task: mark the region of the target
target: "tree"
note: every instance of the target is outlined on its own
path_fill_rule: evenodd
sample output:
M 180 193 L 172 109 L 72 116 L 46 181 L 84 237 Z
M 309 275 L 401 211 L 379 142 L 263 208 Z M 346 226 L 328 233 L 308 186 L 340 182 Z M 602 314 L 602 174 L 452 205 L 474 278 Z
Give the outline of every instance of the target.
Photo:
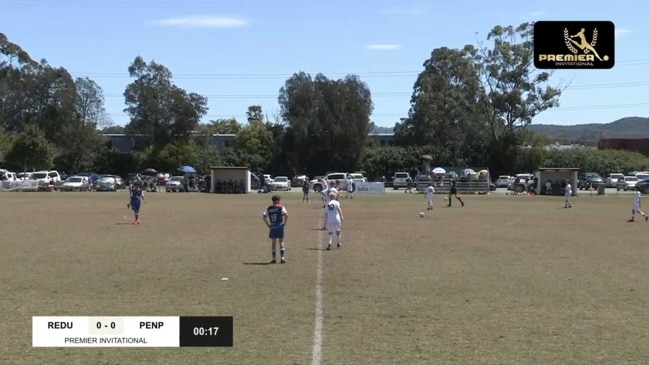
M 328 170 L 339 170 L 352 171 L 356 170 L 363 156 L 370 125 L 369 117 L 373 109 L 370 88 L 356 76 L 350 75 L 340 80 L 331 80 L 320 74 L 314 78 L 301 71 L 288 79 L 280 90 L 279 101 L 282 120 L 286 125 L 285 147 L 287 156 L 292 156 L 286 162 L 296 170 L 312 175 L 322 173 Z
M 130 132 L 147 134 L 155 151 L 159 151 L 170 142 L 187 142 L 190 137 L 190 132 L 194 130 L 202 118 L 207 112 L 207 98 L 195 93 L 188 93 L 172 83 L 172 74 L 166 67 L 153 61 L 147 64 L 142 57 L 138 55 L 128 69 L 129 73 L 136 80 L 127 86 L 124 94 L 127 107 L 124 111 L 129 114 L 131 119 L 126 128 Z
M 245 126 L 241 127 L 236 136 L 234 143 L 235 149 L 244 152 L 248 155 L 253 156 L 259 156 L 259 158 L 247 159 L 251 161 L 255 161 L 255 166 L 247 165 L 251 168 L 255 170 L 261 169 L 265 171 L 269 169 L 271 160 L 277 151 L 275 147 L 277 144 L 273 133 L 272 124 L 265 121 L 261 106 L 254 105 L 249 107 L 247 112 L 248 122 Z M 258 161 L 264 161 L 261 163 Z
M 53 158 L 51 147 L 44 133 L 37 126 L 29 125 L 24 131 L 18 134 L 12 148 L 8 154 L 6 159 L 13 164 L 22 168 L 26 171 L 31 170 L 41 170 L 48 169 L 52 166 Z
M 481 95 L 478 101 L 478 118 L 476 126 L 486 132 L 492 165 L 496 171 L 507 168 L 512 162 L 507 158 L 520 143 L 517 133 L 531 124 L 535 116 L 548 109 L 558 106 L 561 90 L 547 85 L 551 75 L 547 72 L 539 72 L 534 69 L 533 34 L 533 23 L 523 23 L 517 27 L 511 26 L 496 26 L 488 33 L 487 40 L 493 42 L 491 48 L 479 44 L 475 51 L 475 63 L 479 71 L 479 78 L 481 85 Z
M 429 59 L 425 61 L 423 70 L 415 83 L 408 118 L 403 118 L 401 122 L 395 125 L 395 141 L 397 145 L 435 145 L 445 149 L 457 159 L 462 159 L 478 148 L 481 143 L 480 132 L 472 125 L 477 112 L 477 101 L 480 89 L 480 84 L 477 77 L 478 71 L 474 62 L 474 55 L 471 48 L 467 47 L 460 50 L 443 47 L 433 50 Z
M 214 134 L 236 134 L 240 131 L 242 127 L 240 123 L 234 118 L 228 119 L 219 119 L 211 121 L 207 124 L 207 129 L 209 133 Z

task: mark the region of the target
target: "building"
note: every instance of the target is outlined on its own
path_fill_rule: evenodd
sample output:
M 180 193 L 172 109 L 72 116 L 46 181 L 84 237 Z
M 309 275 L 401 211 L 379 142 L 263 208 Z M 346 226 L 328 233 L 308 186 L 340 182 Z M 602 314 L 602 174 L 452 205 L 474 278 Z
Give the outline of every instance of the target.
M 395 138 L 394 133 L 370 133 L 368 137 L 372 140 L 376 141 L 380 146 L 391 146 L 394 144 L 394 140 Z
M 632 151 L 641 153 L 649 156 L 649 138 L 638 138 L 634 139 L 628 138 L 603 138 L 599 140 L 598 149 L 603 150 L 607 149 L 624 150 Z

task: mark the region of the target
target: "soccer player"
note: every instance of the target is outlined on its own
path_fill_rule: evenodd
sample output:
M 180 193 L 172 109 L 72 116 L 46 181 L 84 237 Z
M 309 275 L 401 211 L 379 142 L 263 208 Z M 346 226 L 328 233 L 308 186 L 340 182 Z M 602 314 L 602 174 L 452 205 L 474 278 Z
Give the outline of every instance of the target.
M 432 183 L 429 183 L 429 184 L 426 191 L 427 206 L 427 210 L 433 210 L 433 199 L 435 192 L 435 190 Z
M 309 199 L 310 187 L 309 181 L 307 177 L 305 177 L 302 188 L 303 192 L 303 202 L 309 203 Z
M 337 189 L 339 182 L 335 180 L 330 187 L 323 178 L 323 182 L 327 188 L 321 192 L 322 197 L 323 195 L 325 205 L 324 206 L 324 217 L 325 215 L 324 224 L 322 230 L 327 230 L 328 217 L 327 219 L 328 210 L 327 205 L 331 200 L 332 192 L 333 194 L 334 200 L 338 200 L 338 189 Z
M 146 202 L 145 195 L 144 197 L 144 192 L 141 187 L 141 185 L 136 183 L 133 187 L 131 191 L 131 195 L 130 206 L 134 213 L 135 219 L 134 224 L 141 224 L 139 219 L 141 203 L 142 201 Z
M 638 213 L 645 218 L 645 221 L 649 221 L 649 216 L 648 216 L 642 211 L 641 210 L 641 192 L 640 192 L 638 187 L 636 187 L 636 191 L 634 192 L 633 199 L 632 214 L 631 218 L 628 222 L 634 222 L 635 220 L 635 214 Z
M 464 207 L 465 203 L 463 201 L 459 196 L 457 192 L 456 181 L 452 179 L 451 186 L 451 187 L 449 191 L 448 201 L 448 205 L 446 206 L 451 207 L 452 205 L 452 198 L 454 197 L 460 202 L 462 207 Z
M 335 231 L 337 238 L 337 247 L 341 247 L 342 243 L 341 224 L 344 219 L 340 205 L 340 202 L 336 198 L 336 194 L 332 192 L 329 195 L 329 201 L 327 204 L 327 225 L 329 229 L 327 250 L 331 250 L 332 245 L 333 241 L 333 234 Z
M 566 180 L 565 191 L 565 204 L 564 208 L 570 208 L 572 207 L 571 200 L 572 192 L 572 188 L 571 184 L 569 180 Z
M 276 262 L 276 248 L 277 242 L 279 240 L 281 264 L 286 263 L 284 237 L 284 228 L 288 219 L 288 214 L 286 208 L 281 203 L 281 198 L 279 195 L 275 195 L 271 198 L 273 204 L 266 209 L 263 214 L 263 219 L 269 229 L 269 237 L 272 242 L 271 251 L 272 255 L 272 259 L 270 263 L 275 264 Z
M 353 199 L 353 195 L 355 186 L 354 180 L 350 178 L 350 179 L 347 180 L 346 192 L 345 199 L 349 198 L 352 199 Z

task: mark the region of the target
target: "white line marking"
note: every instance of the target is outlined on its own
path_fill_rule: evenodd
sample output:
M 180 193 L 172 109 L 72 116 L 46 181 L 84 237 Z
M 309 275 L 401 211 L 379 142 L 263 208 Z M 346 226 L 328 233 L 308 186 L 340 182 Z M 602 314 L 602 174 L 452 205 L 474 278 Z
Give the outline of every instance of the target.
M 323 321 L 324 317 L 323 312 L 323 298 L 322 291 L 323 283 L 322 279 L 323 265 L 323 255 L 321 247 L 322 243 L 322 229 L 318 233 L 317 246 L 318 250 L 316 278 L 315 312 L 315 321 L 313 337 L 312 360 L 311 365 L 320 365 L 322 357 L 322 337 Z

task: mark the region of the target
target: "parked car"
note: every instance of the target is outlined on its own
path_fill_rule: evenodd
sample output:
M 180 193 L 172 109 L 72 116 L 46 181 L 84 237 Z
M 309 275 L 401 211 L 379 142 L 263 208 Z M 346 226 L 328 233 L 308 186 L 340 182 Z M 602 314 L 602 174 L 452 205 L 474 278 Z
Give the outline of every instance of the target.
M 61 186 L 61 191 L 78 191 L 87 190 L 87 184 L 83 176 L 72 176 L 65 180 Z
M 507 188 L 510 185 L 511 181 L 511 176 L 507 175 L 500 175 L 495 184 L 498 188 L 503 187 Z
M 414 180 L 415 188 L 416 192 L 425 192 L 428 187 L 428 186 L 433 180 L 431 176 L 429 175 L 417 175 Z
M 30 180 L 31 178 L 32 173 L 28 172 L 21 172 L 23 173 L 19 173 L 17 177 L 21 180 Z
M 162 186 L 164 186 L 171 176 L 169 173 L 158 173 L 156 176 L 156 181 L 157 185 Z
M 291 181 L 291 186 L 294 187 L 301 187 L 306 179 L 307 179 L 307 176 L 305 175 L 295 175 Z
M 349 173 L 347 177 L 348 179 L 353 181 L 356 183 L 365 183 L 367 182 L 367 178 L 361 173 Z
M 88 178 L 93 186 L 95 185 L 97 181 L 100 177 L 100 175 L 94 172 L 82 172 L 77 174 L 74 176 L 79 176 L 83 177 L 84 176 L 88 177 Z
M 578 184 L 578 189 L 582 190 L 591 188 L 596 189 L 600 184 L 604 184 L 603 180 L 599 174 L 592 172 L 588 172 L 583 174 L 579 180 Z
M 169 179 L 165 185 L 165 191 L 168 192 L 180 192 L 184 191 L 183 185 L 184 177 L 182 176 L 174 176 Z
M 286 176 L 278 176 L 273 179 L 274 190 L 279 191 L 290 191 L 291 189 L 291 185 L 288 177 Z
M 617 182 L 617 189 L 625 191 L 630 190 L 635 190 L 637 184 L 639 180 L 636 176 L 624 176 L 623 179 L 619 179 Z
M 261 181 L 259 177 L 256 173 L 251 173 L 250 189 L 254 191 L 256 191 L 260 189 L 261 185 Z
M 338 190 L 346 190 L 346 183 L 347 173 L 334 172 L 327 174 L 320 179 L 326 180 L 330 186 L 335 180 L 339 182 Z M 321 181 L 316 178 L 310 182 L 312 190 L 316 192 L 322 191 L 324 186 Z
M 393 188 L 394 190 L 398 190 L 400 188 L 406 188 L 408 185 L 407 179 L 410 177 L 410 174 L 406 172 L 395 172 L 394 177 L 393 175 L 392 182 Z M 431 176 L 425 175 L 426 176 L 430 177 Z
M 96 181 L 95 186 L 95 190 L 98 191 L 116 191 L 118 190 L 118 186 L 116 178 L 111 176 L 102 176 Z
M 624 174 L 620 173 L 611 173 L 606 179 L 606 187 L 609 188 L 613 188 L 617 187 L 618 180 L 624 178 Z
M 641 180 L 639 180 L 636 184 L 636 189 L 642 193 L 643 194 L 648 194 L 649 192 L 649 178 Z

